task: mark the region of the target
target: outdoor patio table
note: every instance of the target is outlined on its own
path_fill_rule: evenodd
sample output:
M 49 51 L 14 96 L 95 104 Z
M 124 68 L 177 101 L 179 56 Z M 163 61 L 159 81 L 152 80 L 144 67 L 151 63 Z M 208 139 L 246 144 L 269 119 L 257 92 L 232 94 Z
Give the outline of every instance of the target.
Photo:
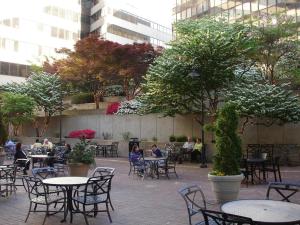
M 110 144 L 102 144 L 97 146 L 103 149 L 103 157 L 107 157 L 107 149 L 113 148 L 111 147 L 114 145 Z
M 150 163 L 151 174 L 153 178 L 153 172 L 156 173 L 157 177 L 158 180 L 159 178 L 159 173 L 158 169 L 159 165 L 159 161 L 164 161 L 165 164 L 166 157 L 145 157 L 144 160 L 145 161 Z
M 257 224 L 279 224 L 300 223 L 300 205 L 288 202 L 269 200 L 239 200 L 235 201 L 231 201 L 226 203 L 221 206 L 221 210 L 226 213 L 247 217 L 251 218 Z
M 64 219 L 60 222 L 66 222 L 66 218 L 69 210 L 70 214 L 70 221 L 72 221 L 72 212 L 73 208 L 72 201 L 72 195 L 73 187 L 77 187 L 86 184 L 89 178 L 87 177 L 77 177 L 73 176 L 75 177 L 61 177 L 49 178 L 45 179 L 42 181 L 45 185 L 50 186 L 58 186 L 63 187 L 66 189 L 67 197 L 67 210 L 65 214 Z
M 34 159 L 41 160 L 40 163 L 40 167 L 42 167 L 42 161 L 43 163 L 45 159 L 53 158 L 56 156 L 43 155 L 45 154 L 41 155 L 43 154 L 39 155 L 29 155 L 28 157 L 32 159 L 32 168 L 34 168 Z
M 265 168 L 264 170 L 266 159 L 258 158 L 249 158 L 248 160 L 247 158 L 247 163 L 250 167 L 251 173 L 251 183 L 254 184 L 254 175 L 257 179 L 258 178 L 259 183 L 261 181 L 260 176 L 257 175 L 256 170 L 257 167 L 261 167 L 263 172 L 263 179 L 264 183 L 266 181 Z

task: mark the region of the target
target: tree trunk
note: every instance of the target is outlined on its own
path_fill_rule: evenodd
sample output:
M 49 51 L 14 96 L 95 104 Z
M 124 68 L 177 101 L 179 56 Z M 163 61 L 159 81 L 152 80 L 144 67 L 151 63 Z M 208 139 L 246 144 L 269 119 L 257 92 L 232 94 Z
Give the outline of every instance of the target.
M 40 137 L 39 126 L 38 125 L 38 121 L 36 120 L 35 119 L 33 124 L 35 129 L 36 135 L 36 137 Z
M 52 116 L 48 114 L 47 116 L 47 113 L 45 113 L 44 123 L 43 124 L 43 128 L 40 134 L 42 137 L 44 135 L 49 125 L 51 117 Z

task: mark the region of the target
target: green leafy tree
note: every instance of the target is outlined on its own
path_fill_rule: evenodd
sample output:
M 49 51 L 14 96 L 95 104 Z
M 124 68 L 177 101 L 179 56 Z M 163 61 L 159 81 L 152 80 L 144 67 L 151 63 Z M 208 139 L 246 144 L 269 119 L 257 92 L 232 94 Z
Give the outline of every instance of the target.
M 198 20 L 188 20 L 177 23 L 175 26 L 177 37 L 163 53 L 151 66 L 146 76 L 143 86 L 143 94 L 140 99 L 141 103 L 145 106 L 142 110 L 143 113 L 150 112 L 161 112 L 167 116 L 172 116 L 178 113 L 196 113 L 198 122 L 201 122 L 200 115 L 202 102 L 204 102 L 204 110 L 214 115 L 220 100 L 220 91 L 232 81 L 236 79 L 236 72 L 238 68 L 241 74 L 248 69 L 247 62 L 244 56 L 251 50 L 251 35 L 249 35 L 249 27 L 237 23 L 231 24 L 218 20 L 205 18 Z M 193 73 L 200 76 L 190 77 Z M 244 68 L 242 72 L 241 68 Z
M 252 34 L 256 41 L 255 45 L 257 49 L 250 56 L 260 70 L 263 78 L 271 84 L 278 83 L 278 80 L 285 78 L 295 79 L 294 80 L 299 81 L 300 77 L 300 44 L 297 33 L 298 28 L 298 24 L 294 22 L 292 18 L 286 15 L 280 14 L 276 14 L 272 15 L 261 15 L 258 19 L 262 26 L 253 26 L 253 30 Z
M 260 125 L 270 126 L 274 124 L 282 124 L 290 122 L 296 122 L 300 121 L 300 106 L 298 96 L 293 93 L 294 92 L 288 89 L 287 85 L 282 85 L 278 86 L 255 81 L 253 80 L 246 80 L 243 82 L 241 82 L 234 85 L 226 92 L 226 100 L 234 103 L 241 117 L 245 118 L 241 131 L 243 131 L 245 127 L 248 123 Z
M 4 123 L 3 118 L 1 111 L 0 109 L 0 146 L 3 146 L 5 143 L 8 137 L 7 130 L 7 129 Z
M 29 78 L 25 82 L 21 84 L 17 84 L 13 83 L 2 86 L 2 90 L 9 92 L 17 93 L 21 94 L 25 94 L 33 98 L 36 103 L 38 109 L 44 111 L 44 118 L 43 125 L 40 131 L 37 121 L 35 124 L 37 136 L 42 136 L 47 129 L 50 122 L 52 116 L 56 113 L 62 109 L 62 102 L 64 94 L 65 94 L 62 88 L 61 80 L 59 76 L 46 73 L 32 73 Z
M 34 117 L 34 111 L 36 104 L 34 100 L 30 97 L 25 95 L 20 94 L 8 93 L 4 93 L 1 97 L 1 111 L 3 118 L 4 121 L 8 124 L 13 125 L 14 131 L 14 135 L 16 136 L 18 135 L 20 126 L 25 123 L 32 121 Z
M 217 113 L 217 119 L 215 123 L 214 127 L 216 142 L 216 153 L 214 157 L 213 170 L 213 175 L 240 175 L 240 161 L 242 154 L 241 142 L 240 137 L 236 134 L 237 130 L 239 119 L 238 115 L 236 111 L 235 105 L 230 103 L 226 103 Z

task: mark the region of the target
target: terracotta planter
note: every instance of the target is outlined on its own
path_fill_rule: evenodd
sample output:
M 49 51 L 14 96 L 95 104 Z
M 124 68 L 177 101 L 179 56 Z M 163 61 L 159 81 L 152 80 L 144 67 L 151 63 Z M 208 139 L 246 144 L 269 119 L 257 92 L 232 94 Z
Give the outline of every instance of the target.
M 70 176 L 76 176 L 87 177 L 90 166 L 91 165 L 80 163 L 68 163 Z
M 217 176 L 208 174 L 208 180 L 210 180 L 212 184 L 212 188 L 218 202 L 222 203 L 230 201 L 237 200 L 239 193 L 241 181 L 242 181 L 244 177 L 242 174 L 238 175 L 228 176 Z

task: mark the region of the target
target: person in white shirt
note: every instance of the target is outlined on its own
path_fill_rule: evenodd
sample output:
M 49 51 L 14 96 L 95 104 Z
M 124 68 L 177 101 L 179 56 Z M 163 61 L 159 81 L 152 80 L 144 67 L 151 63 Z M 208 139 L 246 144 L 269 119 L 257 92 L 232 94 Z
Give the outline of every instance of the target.
M 44 139 L 43 145 L 41 145 L 49 150 L 51 150 L 53 148 L 53 144 L 47 139 Z

